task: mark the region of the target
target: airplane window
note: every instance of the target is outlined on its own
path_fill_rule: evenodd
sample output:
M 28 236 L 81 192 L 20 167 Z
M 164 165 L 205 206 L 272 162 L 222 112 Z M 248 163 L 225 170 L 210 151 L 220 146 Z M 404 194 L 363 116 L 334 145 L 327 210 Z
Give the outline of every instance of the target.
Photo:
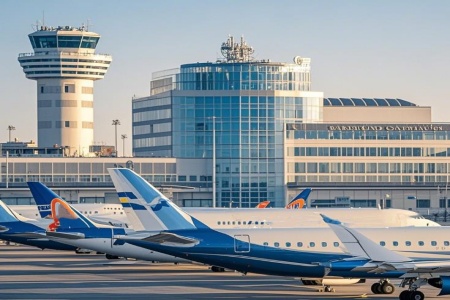
M 95 211 L 95 214 L 98 214 L 98 211 Z
M 255 221 L 255 225 L 258 225 L 260 223 L 257 221 Z
M 333 243 L 335 247 L 338 247 L 339 246 L 339 242 L 335 242 Z
M 241 223 L 242 222 L 238 221 L 238 225 L 241 225 Z
M 397 241 L 393 241 L 393 246 L 398 246 L 398 242 Z
M 264 225 L 264 221 L 263 222 L 262 220 L 261 225 Z
M 116 212 L 113 213 L 116 214 Z
M 411 246 L 411 242 L 410 241 L 406 241 L 405 244 L 407 246 Z
M 124 212 L 120 212 L 121 216 L 123 213 Z
M 444 241 L 444 246 L 449 246 L 450 244 L 450 242 L 448 241 Z
M 433 246 L 436 246 L 437 244 L 437 242 L 435 241 L 431 241 L 431 245 Z
M 424 246 L 424 242 L 423 241 L 419 241 L 418 244 L 420 246 Z
M 314 242 L 310 242 L 309 246 L 310 244 L 310 247 L 315 247 L 315 243 Z
M 232 224 L 235 225 L 235 221 L 233 221 Z
M 385 246 L 385 242 L 383 241 L 381 241 L 380 244 L 381 246 Z
M 230 221 L 228 221 L 227 224 L 230 225 Z
M 218 221 L 217 224 L 220 225 L 221 223 L 222 222 Z
M 322 244 L 322 247 L 327 247 L 327 243 L 325 242 L 320 243 Z
M 286 247 L 291 247 L 291 243 L 290 242 L 286 242 Z
M 302 247 L 303 245 L 303 243 L 301 242 L 297 242 L 297 247 Z
M 268 246 L 268 242 L 264 242 L 263 244 L 264 246 Z
M 243 225 L 246 225 L 246 221 L 243 221 Z
M 249 220 L 248 225 L 251 225 L 252 221 L 250 221 Z
M 279 243 L 277 242 L 275 242 L 274 245 L 275 247 L 279 247 Z

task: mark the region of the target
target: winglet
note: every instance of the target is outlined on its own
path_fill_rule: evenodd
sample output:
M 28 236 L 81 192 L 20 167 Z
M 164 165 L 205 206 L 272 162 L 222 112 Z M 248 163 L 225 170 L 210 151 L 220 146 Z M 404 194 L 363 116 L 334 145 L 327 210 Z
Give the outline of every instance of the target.
M 325 223 L 330 224 L 341 225 L 342 223 L 338 220 L 337 220 L 330 218 L 323 214 L 320 214 L 320 215 Z
M 346 227 L 343 223 L 338 220 L 332 219 L 320 213 L 325 223 L 327 223 L 334 232 L 351 255 L 358 257 L 366 258 L 378 262 L 406 262 L 411 261 L 411 259 L 388 249 L 376 243 L 354 229 Z

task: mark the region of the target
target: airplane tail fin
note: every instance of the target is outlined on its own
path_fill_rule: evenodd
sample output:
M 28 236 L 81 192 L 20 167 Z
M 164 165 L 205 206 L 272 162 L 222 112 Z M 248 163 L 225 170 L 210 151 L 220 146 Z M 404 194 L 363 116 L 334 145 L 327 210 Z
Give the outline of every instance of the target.
M 27 182 L 29 188 L 36 203 L 38 210 L 40 214 L 41 218 L 51 218 L 51 209 L 50 205 L 52 200 L 58 198 L 62 198 L 50 189 L 46 186 L 40 182 Z
M 339 221 L 328 217 L 322 214 L 320 214 L 323 219 L 330 227 L 332 229 L 351 255 L 368 259 L 379 262 L 405 262 L 410 261 L 410 258 L 404 256 L 388 249 L 376 243 L 354 229 L 347 227 Z
M 108 170 L 117 192 L 121 203 L 132 225 L 135 230 L 166 230 L 189 229 L 207 227 L 204 224 L 187 214 L 144 179 L 133 171 L 126 168 L 109 168 Z
M 14 211 L 9 208 L 4 202 L 0 200 L 0 223 L 15 222 L 20 221 L 18 217 L 14 212 Z
M 302 209 L 307 204 L 307 200 L 310 194 L 312 189 L 310 188 L 306 188 L 296 196 L 291 201 L 285 208 L 290 209 Z
M 265 200 L 267 201 L 263 201 L 258 204 L 255 208 L 265 208 L 269 206 L 270 202 L 271 201 Z
M 72 229 L 76 228 L 80 229 L 87 228 L 97 228 L 96 224 L 95 224 L 65 201 L 59 198 L 54 198 L 51 202 L 51 215 L 53 222 L 48 227 L 48 231 L 55 231 L 58 229 L 62 230 L 67 229 Z

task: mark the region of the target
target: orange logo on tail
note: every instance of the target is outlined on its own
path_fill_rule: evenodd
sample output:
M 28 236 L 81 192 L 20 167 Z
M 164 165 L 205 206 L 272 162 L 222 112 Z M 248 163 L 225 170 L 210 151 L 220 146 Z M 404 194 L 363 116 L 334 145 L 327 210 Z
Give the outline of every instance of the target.
M 60 221 L 58 220 L 62 217 L 75 219 L 77 216 L 75 213 L 67 203 L 63 200 L 58 198 L 54 198 L 51 202 L 51 218 L 53 219 L 53 223 L 49 224 L 48 227 L 48 231 L 56 231 L 56 230 L 60 225 Z
M 285 207 L 288 209 L 299 209 L 303 208 L 305 204 L 305 200 L 301 198 L 299 199 L 298 199 L 292 202 Z

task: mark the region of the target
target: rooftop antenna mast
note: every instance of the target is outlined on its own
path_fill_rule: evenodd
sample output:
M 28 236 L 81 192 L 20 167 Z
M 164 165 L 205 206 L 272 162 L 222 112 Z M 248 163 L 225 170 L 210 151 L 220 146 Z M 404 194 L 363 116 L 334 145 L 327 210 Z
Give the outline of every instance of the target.
M 240 44 L 234 42 L 234 38 L 231 36 L 229 36 L 226 42 L 222 43 L 221 50 L 222 54 L 225 58 L 227 62 L 247 62 L 254 61 L 253 55 L 254 51 L 253 47 L 247 45 L 245 41 L 243 35 L 240 40 Z

